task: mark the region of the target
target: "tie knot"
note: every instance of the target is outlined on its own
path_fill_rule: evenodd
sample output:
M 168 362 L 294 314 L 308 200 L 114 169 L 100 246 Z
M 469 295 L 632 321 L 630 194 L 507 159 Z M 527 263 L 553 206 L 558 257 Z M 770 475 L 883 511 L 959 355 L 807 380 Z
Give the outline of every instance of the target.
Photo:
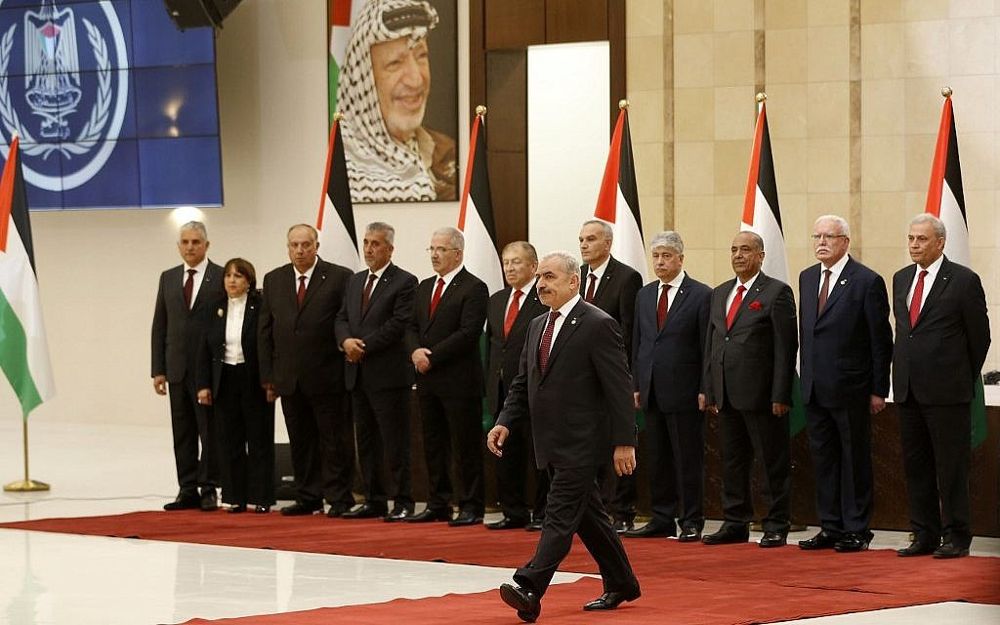
M 824 272 L 825 276 L 829 277 L 832 273 L 833 272 L 829 269 L 824 269 Z
M 368 282 L 370 283 L 374 282 L 377 278 L 378 277 L 376 274 L 372 273 L 369 275 Z
M 301 275 L 298 279 L 300 283 L 300 284 L 304 284 L 307 278 L 305 275 Z
M 190 277 L 194 278 L 193 277 L 197 272 L 197 270 L 195 269 L 188 269 L 187 272 L 189 276 Z
M 669 284 L 663 284 L 662 287 L 662 292 L 665 293 L 671 288 L 671 285 Z
M 550 311 L 549 318 L 549 323 L 553 323 L 558 319 L 560 315 L 560 311 Z
M 744 285 L 740 284 L 737 289 L 738 294 L 742 295 L 746 290 L 746 288 Z
M 437 286 L 439 287 L 443 287 L 445 282 L 443 278 L 439 277 L 437 281 Z
M 919 275 L 920 279 L 924 279 L 929 272 L 926 270 L 921 270 L 920 274 Z

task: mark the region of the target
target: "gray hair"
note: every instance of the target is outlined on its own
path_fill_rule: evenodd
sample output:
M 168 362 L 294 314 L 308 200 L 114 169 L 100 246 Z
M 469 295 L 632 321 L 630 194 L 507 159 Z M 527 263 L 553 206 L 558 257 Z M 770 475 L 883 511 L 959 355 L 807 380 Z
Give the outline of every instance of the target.
M 611 225 L 607 222 L 603 220 L 599 219 L 591 219 L 584 222 L 581 227 L 585 227 L 592 224 L 596 224 L 601 226 L 606 240 L 613 240 L 614 231 Z
M 453 248 L 459 250 L 464 250 L 464 245 L 465 241 L 464 234 L 459 230 L 453 227 L 443 227 L 437 229 L 432 233 L 432 237 L 437 236 L 445 235 L 450 237 L 449 245 Z
M 525 252 L 531 262 L 537 263 L 538 259 L 537 252 L 534 246 L 530 243 L 526 241 L 514 241 L 507 244 L 503 249 L 501 253 L 502 254 L 508 251 L 509 249 L 518 248 Z
M 206 225 L 199 221 L 189 221 L 181 226 L 179 229 L 180 234 L 186 230 L 193 230 L 197 231 L 203 240 L 208 241 Z
M 371 222 L 366 227 L 366 232 L 376 232 L 384 234 L 386 241 L 389 245 L 394 245 L 394 237 L 395 229 L 390 225 L 383 222 Z
M 758 251 L 764 251 L 764 241 L 762 237 L 758 234 L 750 230 L 742 230 L 737 234 L 748 234 L 755 243 Z
M 944 239 L 946 238 L 946 228 L 944 222 L 930 213 L 920 213 L 910 221 L 910 226 L 927 223 L 931 224 L 938 237 Z
M 290 236 L 293 231 L 300 228 L 303 228 L 307 230 L 311 233 L 313 241 L 318 241 L 319 234 L 316 228 L 309 224 L 303 223 L 292 225 L 287 231 L 286 236 Z
M 580 265 L 576 256 L 566 251 L 557 250 L 545 254 L 541 259 L 541 264 L 551 260 L 556 260 L 560 269 L 564 272 L 570 275 L 576 275 L 579 279 L 580 273 Z
M 661 247 L 671 250 L 679 254 L 683 254 L 684 250 L 684 244 L 680 235 L 674 231 L 663 231 L 653 236 L 650 245 L 651 250 Z
M 815 221 L 814 226 L 823 221 L 831 221 L 837 224 L 840 229 L 840 233 L 844 235 L 845 237 L 850 238 L 850 227 L 847 220 L 840 216 L 831 214 L 819 216 Z

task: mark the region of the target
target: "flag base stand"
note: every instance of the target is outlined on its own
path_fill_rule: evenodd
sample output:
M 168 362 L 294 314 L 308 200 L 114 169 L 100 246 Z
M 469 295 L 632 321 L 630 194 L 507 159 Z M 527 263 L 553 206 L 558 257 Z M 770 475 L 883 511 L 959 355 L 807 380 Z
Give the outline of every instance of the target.
M 6 492 L 34 492 L 49 491 L 51 486 L 47 483 L 29 479 L 27 480 L 20 480 L 8 483 L 4 485 L 3 490 Z

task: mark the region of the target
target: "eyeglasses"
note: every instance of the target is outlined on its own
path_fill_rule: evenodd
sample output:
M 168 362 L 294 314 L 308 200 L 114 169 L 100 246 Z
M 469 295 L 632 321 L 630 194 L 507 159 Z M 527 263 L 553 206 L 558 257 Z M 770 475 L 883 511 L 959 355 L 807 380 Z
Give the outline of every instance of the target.
M 449 251 L 458 251 L 460 248 L 448 248 L 439 246 L 437 247 L 430 247 L 426 248 L 426 252 L 433 254 L 443 254 Z
M 842 238 L 847 238 L 847 235 L 843 234 L 824 234 L 812 234 L 811 239 L 815 241 L 828 240 L 832 240 Z

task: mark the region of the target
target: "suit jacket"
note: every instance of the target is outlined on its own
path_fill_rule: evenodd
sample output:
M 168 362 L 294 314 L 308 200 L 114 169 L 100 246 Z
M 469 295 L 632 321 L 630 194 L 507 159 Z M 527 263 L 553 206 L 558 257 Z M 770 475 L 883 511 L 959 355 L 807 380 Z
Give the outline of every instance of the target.
M 564 321 L 551 348 L 546 373 L 542 375 L 538 362 L 540 339 L 547 321 L 547 315 L 537 317 L 530 322 L 526 343 L 521 355 L 518 374 L 513 381 L 497 423 L 509 427 L 513 422 L 530 417 L 537 468 L 542 469 L 549 465 L 566 468 L 607 464 L 612 459 L 614 446 L 636 445 L 636 429 L 631 392 L 632 384 L 618 324 L 609 315 L 581 299 Z
M 414 314 L 407 333 L 407 349 L 410 354 L 420 346 L 430 350 L 431 369 L 425 374 L 417 374 L 416 379 L 418 392 L 455 397 L 481 397 L 483 393 L 483 370 L 479 347 L 485 321 L 488 298 L 488 290 L 485 283 L 462 267 L 444 292 L 433 317 L 428 312 L 438 275 L 427 278 L 418 285 L 414 303 Z
M 224 298 L 210 315 L 210 319 L 200 351 L 197 370 L 197 389 L 210 388 L 214 397 L 218 397 L 224 361 L 228 312 L 228 300 Z M 250 379 L 259 381 L 259 361 L 257 329 L 261 299 L 260 293 L 256 291 L 249 291 L 241 331 L 241 345 L 246 365 L 249 369 Z
M 367 310 L 362 314 L 362 299 L 370 271 L 366 270 L 354 274 L 349 280 L 343 302 L 336 319 L 336 338 L 338 347 L 348 338 L 359 338 L 365 343 L 365 355 L 360 363 L 345 363 L 345 384 L 348 391 L 356 388 L 359 372 L 365 372 L 361 377 L 362 388 L 368 392 L 391 388 L 410 387 L 413 383 L 413 368 L 404 340 L 406 330 L 412 319 L 414 294 L 417 283 L 415 276 L 390 263 L 380 278 L 371 296 Z
M 697 397 L 700 390 L 712 288 L 686 275 L 679 288 L 668 294 L 672 302 L 662 330 L 657 328 L 657 310 L 660 280 L 653 281 L 639 291 L 636 298 L 633 331 L 632 358 L 634 389 L 639 392 L 643 408 L 648 408 L 649 393 L 653 388 L 658 409 L 668 412 L 685 412 L 698 411 Z
M 632 325 L 634 321 L 634 310 L 636 294 L 642 286 L 642 277 L 635 269 L 618 261 L 614 257 L 610 257 L 606 268 L 597 286 L 592 304 L 608 314 L 620 324 L 624 343 L 630 350 L 632 343 Z M 585 264 L 581 266 L 581 281 L 580 294 L 585 297 L 588 281 L 589 265 Z
M 534 287 L 524 295 L 522 304 L 509 335 L 505 337 L 503 331 L 508 302 L 512 288 L 508 286 L 498 291 L 491 296 L 488 303 L 487 324 L 487 363 L 486 389 L 487 405 L 491 414 L 495 414 L 499 408 L 499 382 L 508 389 L 518 372 L 521 354 L 525 341 L 529 322 L 536 317 L 547 312 L 548 308 L 540 302 Z
M 298 307 L 296 295 L 297 287 L 295 269 L 291 263 L 273 270 L 264 276 L 262 303 L 259 322 L 259 349 L 261 382 L 274 384 L 279 395 L 291 395 L 298 389 L 312 394 L 344 391 L 344 357 L 337 344 L 335 333 L 335 318 L 341 306 L 347 282 L 352 273 L 349 269 L 318 259 L 307 289 L 302 308 Z
M 712 295 L 705 356 L 704 390 L 708 404 L 727 405 L 737 410 L 770 412 L 772 403 L 791 404 L 797 347 L 797 329 L 794 296 L 789 286 L 760 272 L 749 290 L 744 296 L 731 329 L 727 330 L 726 323 L 727 310 L 726 301 L 736 282 L 735 277 L 715 288 Z
M 831 285 L 827 302 L 821 314 L 817 314 L 822 265 L 818 263 L 802 271 L 799 277 L 800 310 L 800 376 L 804 402 L 832 408 L 863 402 L 866 406 L 871 395 L 888 397 L 892 346 L 892 331 L 889 322 L 889 305 L 885 283 L 881 276 L 850 257 L 836 283 Z
M 152 376 L 166 375 L 168 383 L 181 383 L 189 373 L 193 380 L 196 373 L 197 359 L 206 328 L 220 301 L 225 299 L 222 268 L 209 260 L 201 285 L 190 309 L 185 305 L 183 291 L 186 267 L 182 264 L 164 271 L 160 277 L 151 332 Z
M 974 394 L 974 384 L 981 371 L 991 341 L 985 295 L 979 276 L 970 269 L 945 258 L 924 303 L 916 325 L 911 328 L 906 298 L 918 267 L 914 264 L 897 271 L 893 278 L 893 305 L 896 322 L 893 358 L 893 392 L 895 401 L 900 402 L 912 398 L 923 404 L 944 405 L 970 402 Z

